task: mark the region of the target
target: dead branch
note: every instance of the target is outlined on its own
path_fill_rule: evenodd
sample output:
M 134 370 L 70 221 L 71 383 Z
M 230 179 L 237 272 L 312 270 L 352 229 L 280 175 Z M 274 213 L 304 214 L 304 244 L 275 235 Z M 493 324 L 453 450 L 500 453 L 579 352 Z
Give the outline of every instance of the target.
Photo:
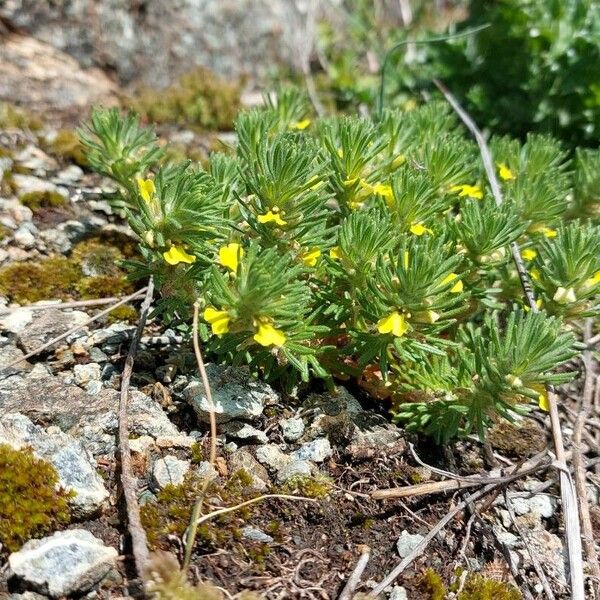
M 41 345 L 30 352 L 19 358 L 8 365 L 4 368 L 7 370 L 15 366 L 21 362 L 27 360 L 45 350 L 60 341 L 81 330 L 91 323 L 96 321 L 110 313 L 114 309 L 141 296 L 148 291 L 148 287 L 145 287 L 128 296 L 125 297 L 115 304 L 91 317 L 81 324 L 74 327 L 62 334 Z
M 573 440 L 573 459 L 574 479 L 579 505 L 579 509 L 581 518 L 583 543 L 591 573 L 594 579 L 593 586 L 595 597 L 600 596 L 600 567 L 594 539 L 594 534 L 590 514 L 586 482 L 586 462 L 582 446 L 582 440 L 586 424 L 592 408 L 594 392 L 594 386 L 596 390 L 596 394 L 600 394 L 600 380 L 594 372 L 594 364 L 591 349 L 586 349 L 583 354 L 583 361 L 585 368 L 585 375 L 583 395 L 574 426 Z M 593 325 L 592 319 L 586 319 L 584 334 L 584 343 L 590 339 Z
M 32 311 L 40 311 L 54 309 L 61 309 L 82 307 L 97 306 L 108 304 L 121 300 L 123 296 L 112 297 L 66 302 L 60 302 L 46 301 L 34 304 L 10 307 L 7 307 L 0 311 L 0 316 L 2 316 L 23 310 Z
M 560 472 L 559 479 L 560 483 L 565 534 L 569 566 L 569 574 L 571 586 L 571 596 L 573 600 L 585 600 L 585 595 L 583 573 L 583 564 L 579 515 L 576 490 L 570 475 L 567 464 L 561 426 L 556 399 L 553 389 L 548 387 L 548 399 L 550 419 L 557 465 Z M 447 88 L 440 81 L 433 79 L 435 84 L 475 138 L 478 144 L 485 171 L 495 200 L 497 205 L 501 205 L 503 201 L 502 193 L 495 171 L 491 154 L 483 135 L 475 123 Z M 538 311 L 532 286 L 523 261 L 518 244 L 513 241 L 511 248 L 513 258 L 526 299 L 532 312 Z
M 338 600 L 351 600 L 358 585 L 370 558 L 370 547 L 365 546 L 359 559 L 340 595 Z
M 129 444 L 128 415 L 129 386 L 135 357 L 141 335 L 143 331 L 153 296 L 154 287 L 152 277 L 147 287 L 136 330 L 132 339 L 122 376 L 119 409 L 119 425 L 118 430 L 121 467 L 121 481 L 126 504 L 128 527 L 132 542 L 132 549 L 136 567 L 138 574 L 143 578 L 148 571 L 149 561 L 149 553 L 146 534 L 141 522 L 136 490 L 136 479 L 133 474 Z

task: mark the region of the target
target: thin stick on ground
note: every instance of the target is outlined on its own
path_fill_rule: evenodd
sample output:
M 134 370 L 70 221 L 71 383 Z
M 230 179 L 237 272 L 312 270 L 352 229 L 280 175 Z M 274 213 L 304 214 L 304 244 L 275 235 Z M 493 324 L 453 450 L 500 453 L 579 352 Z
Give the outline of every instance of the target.
M 149 561 L 149 552 L 146 534 L 141 522 L 136 490 L 136 480 L 133 474 L 129 441 L 128 416 L 129 387 L 134 361 L 138 346 L 145 324 L 153 296 L 154 287 L 152 278 L 150 279 L 140 313 L 138 324 L 130 346 L 122 376 L 119 410 L 119 449 L 121 465 L 121 481 L 126 504 L 128 527 L 132 542 L 132 549 L 137 572 L 143 579 L 148 571 Z
M 65 339 L 84 328 L 88 325 L 98 320 L 112 312 L 116 308 L 133 300 L 141 296 L 148 291 L 148 287 L 145 287 L 128 296 L 125 297 L 115 304 L 91 317 L 84 322 L 70 329 L 66 332 L 54 338 L 38 347 L 3 368 L 7 370 L 32 357 L 42 352 L 56 343 Z
M 82 307 L 99 306 L 122 300 L 123 296 L 116 296 L 112 297 L 66 302 L 55 302 L 48 300 L 34 304 L 20 306 L 8 307 L 0 311 L 0 316 L 11 314 L 22 310 L 33 311 L 40 311 L 54 309 L 62 309 Z
M 210 425 L 210 448 L 209 461 L 211 465 L 215 466 L 216 460 L 216 450 L 217 428 L 216 418 L 211 388 L 200 347 L 198 330 L 199 314 L 199 303 L 197 300 L 193 306 L 193 315 L 192 336 L 194 352 L 198 368 L 204 388 L 208 404 Z M 189 567 L 191 559 L 191 554 L 197 532 L 198 521 L 205 494 L 210 480 L 206 478 L 200 491 L 200 493 L 194 505 L 189 526 L 185 536 L 185 552 L 183 568 L 185 572 Z
M 594 539 L 594 534 L 590 514 L 586 482 L 586 462 L 582 448 L 582 441 L 584 430 L 592 408 L 595 387 L 595 395 L 600 394 L 600 380 L 594 370 L 594 363 L 591 350 L 587 349 L 583 354 L 583 361 L 585 369 L 585 376 L 582 400 L 579 409 L 574 426 L 573 443 L 573 458 L 574 478 L 577 494 L 581 519 L 583 543 L 591 573 L 594 579 L 593 587 L 596 598 L 600 597 L 600 567 Z M 593 323 L 592 319 L 586 319 L 584 331 L 584 343 L 588 342 L 591 336 Z
M 552 433 L 560 484 L 566 544 L 567 548 L 571 589 L 571 599 L 576 600 L 585 600 L 585 590 L 583 574 L 583 564 L 580 523 L 576 490 L 568 470 L 560 420 L 555 394 L 549 386 L 547 393 Z M 501 205 L 503 201 L 502 194 L 495 170 L 491 154 L 483 135 L 473 120 L 444 85 L 434 78 L 434 83 L 476 139 L 489 183 L 497 205 Z M 534 293 L 517 242 L 512 242 L 511 249 L 513 258 L 526 299 L 532 312 L 538 311 Z
M 370 558 L 370 548 L 365 546 L 363 551 L 355 567 L 341 593 L 338 600 L 351 600 L 358 585 Z

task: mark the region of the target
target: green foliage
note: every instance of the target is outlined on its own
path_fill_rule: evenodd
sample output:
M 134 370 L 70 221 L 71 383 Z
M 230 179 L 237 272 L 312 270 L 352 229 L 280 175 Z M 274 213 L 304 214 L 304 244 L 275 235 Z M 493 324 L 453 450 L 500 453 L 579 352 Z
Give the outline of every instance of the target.
M 143 88 L 131 101 L 131 107 L 146 119 L 158 123 L 171 123 L 211 130 L 229 130 L 240 107 L 241 87 L 239 83 L 230 82 L 220 78 L 207 69 L 198 68 L 178 78 L 179 80 L 166 89 Z
M 0 444 L 0 542 L 5 550 L 16 552 L 23 543 L 33 537 L 40 537 L 69 522 L 70 516 L 68 501 L 72 496 L 72 492 L 67 493 L 61 488 L 57 487 L 59 479 L 55 469 L 50 463 L 35 457 L 30 449 L 16 450 L 5 444 Z
M 476 144 L 465 137 L 446 108 L 434 103 L 408 111 L 385 111 L 380 121 L 355 117 L 334 117 L 312 121 L 304 95 L 286 88 L 263 108 L 241 113 L 236 122 L 238 142 L 234 155 L 213 154 L 205 171 L 188 164 L 158 166 L 149 146 L 126 182 L 121 171 L 105 168 L 114 158 L 110 147 L 126 146 L 117 138 L 107 145 L 99 128 L 91 162 L 121 184 L 117 198 L 139 240 L 142 259 L 131 262 L 134 277 L 153 275 L 162 292 L 158 309 L 171 318 L 189 319 L 191 305 L 199 299 L 202 311 L 200 332 L 212 357 L 228 364 L 249 364 L 253 372 L 291 388 L 299 379 L 372 376 L 395 402 L 397 418 L 412 429 L 426 432 L 440 441 L 475 431 L 481 436 L 494 416 L 508 417 L 543 397 L 543 385 L 568 381 L 570 374 L 555 375 L 552 371 L 573 356 L 574 337 L 563 332 L 559 318 L 594 314 L 598 293 L 598 226 L 558 225 L 575 208 L 573 179 L 565 153 L 555 139 L 532 135 L 523 143 L 502 137 L 492 141 L 505 201 L 499 208 L 486 186 Z M 510 259 L 512 243 L 519 242 L 547 313 L 531 314 L 516 310 L 523 297 L 515 287 L 515 270 Z M 94 115 L 93 123 L 112 122 L 111 133 L 129 139 L 134 117 L 126 117 L 120 125 L 113 112 Z M 150 140 L 151 134 L 136 128 L 136 138 Z M 559 286 L 566 288 L 554 301 Z
M 461 24 L 460 29 L 486 24 L 490 26 L 471 37 L 428 48 L 433 72 L 447 80 L 453 91 L 466 102 L 476 121 L 497 131 L 521 137 L 530 131 L 550 133 L 573 145 L 596 145 L 600 136 L 600 51 L 598 43 L 600 32 L 600 8 L 595 0 L 502 0 L 498 2 L 471 0 L 468 7 L 469 18 Z

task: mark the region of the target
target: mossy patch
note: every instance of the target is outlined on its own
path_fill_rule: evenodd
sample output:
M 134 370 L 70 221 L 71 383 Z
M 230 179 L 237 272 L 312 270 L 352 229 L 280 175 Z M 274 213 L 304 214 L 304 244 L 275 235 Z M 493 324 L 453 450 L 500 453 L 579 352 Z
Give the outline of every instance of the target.
M 148 120 L 158 123 L 176 124 L 208 130 L 228 130 L 232 128 L 233 121 L 240 108 L 241 87 L 239 83 L 234 83 L 223 80 L 207 69 L 198 68 L 180 77 L 176 83 L 163 90 L 144 88 L 131 101 L 132 108 Z
M 493 448 L 511 457 L 522 458 L 527 458 L 543 450 L 546 446 L 546 435 L 542 428 L 534 421 L 530 419 L 525 419 L 518 423 L 511 423 L 504 420 L 498 422 L 491 427 L 488 432 L 488 440 Z
M 46 191 L 34 191 L 26 193 L 19 197 L 20 202 L 31 209 L 34 213 L 43 208 L 58 208 L 66 206 L 68 202 L 63 195 L 54 191 L 48 190 Z
M 72 297 L 75 290 L 75 286 L 81 277 L 81 271 L 77 265 L 63 257 L 52 257 L 42 260 L 33 262 L 13 263 L 0 269 L 0 293 L 8 298 L 10 302 L 27 303 L 36 302 L 40 300 L 59 299 L 67 299 Z
M 68 129 L 60 129 L 52 140 L 46 144 L 46 150 L 51 154 L 65 162 L 71 162 L 81 166 L 87 166 L 88 162 L 82 145 L 81 144 L 79 137 L 75 131 Z
M 322 498 L 326 497 L 330 494 L 334 484 L 330 478 L 320 473 L 314 476 L 304 476 L 300 475 L 291 478 L 282 485 L 282 493 L 289 494 L 295 494 L 311 498 Z
M 123 321 L 132 324 L 138 322 L 138 312 L 133 306 L 125 304 L 118 307 L 111 311 L 108 316 L 108 323 L 121 322 Z
M 5 550 L 12 552 L 17 551 L 24 542 L 33 537 L 40 537 L 69 522 L 70 516 L 68 501 L 74 494 L 57 487 L 59 480 L 57 472 L 51 464 L 34 456 L 31 449 L 16 450 L 5 444 L 0 444 L 0 542 Z
M 0 102 L 0 130 L 7 129 L 28 129 L 34 131 L 41 129 L 43 125 L 42 121 L 36 116 L 30 113 L 24 109 L 13 104 L 5 102 Z
M 76 284 L 75 289 L 81 299 L 93 299 L 117 295 L 115 296 L 127 295 L 133 293 L 133 284 L 124 275 L 99 275 L 101 276 L 84 277 Z
M 196 499 L 201 495 L 204 484 L 203 479 L 194 474 L 187 476 L 181 485 L 168 485 L 157 494 L 157 500 L 144 505 L 141 509 L 142 524 L 146 530 L 150 547 L 157 549 L 168 549 L 171 544 L 169 536 L 181 537 L 188 526 Z M 255 506 L 251 505 L 203 523 L 197 528 L 197 544 L 205 550 L 225 547 L 242 541 L 241 529 L 254 514 Z M 204 497 L 208 499 L 211 506 L 233 506 L 256 496 L 255 492 L 250 491 L 251 475 L 241 470 L 232 474 L 223 486 L 213 481 L 209 484 Z
M 418 587 L 429 600 L 443 600 L 448 597 L 448 591 L 458 600 L 521 600 L 522 595 L 514 586 L 506 582 L 491 578 L 485 577 L 476 573 L 467 573 L 461 589 L 462 571 L 458 570 L 452 583 L 447 590 L 442 578 L 435 570 L 429 568 L 421 576 L 418 583 Z

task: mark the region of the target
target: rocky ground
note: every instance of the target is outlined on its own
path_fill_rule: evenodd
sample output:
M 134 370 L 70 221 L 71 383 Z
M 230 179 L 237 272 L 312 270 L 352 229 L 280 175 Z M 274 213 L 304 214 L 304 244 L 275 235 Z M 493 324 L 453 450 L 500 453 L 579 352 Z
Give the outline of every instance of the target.
M 450 494 L 383 501 L 370 498 L 374 490 L 438 480 L 439 476 L 416 462 L 407 445 L 412 442 L 423 461 L 468 475 L 487 468 L 479 442 L 468 441 L 451 448 L 436 448 L 426 441 L 411 438 L 387 420 L 384 407 L 376 406 L 361 390 L 341 387 L 333 393 L 315 386 L 300 388 L 291 398 L 252 377 L 243 369 L 209 365 L 208 372 L 215 399 L 219 429 L 217 469 L 208 462 L 208 406 L 189 343 L 177 332 L 151 320 L 144 333 L 131 387 L 130 432 L 139 503 L 152 548 L 170 551 L 180 558 L 193 503 L 204 478 L 211 478 L 211 506 L 230 506 L 258 494 L 278 492 L 312 497 L 314 502 L 269 500 L 201 527 L 190 570 L 198 579 L 209 580 L 233 595 L 245 589 L 258 590 L 267 598 L 335 598 L 366 545 L 372 552 L 361 590 L 366 591 L 420 542 L 457 499 Z M 122 271 L 106 270 L 107 256 L 127 256 L 134 240 L 99 194 L 108 184 L 49 148 L 58 131 L 44 127 L 35 134 L 26 128 L 6 130 L 0 136 L 4 182 L 0 208 L 3 237 L 0 248 L 1 326 L 0 443 L 15 448 L 30 447 L 35 455 L 54 465 L 62 488 L 69 491 L 69 522 L 15 550 L 1 549 L 0 595 L 15 599 L 74 596 L 111 598 L 127 595 L 134 574 L 126 531 L 116 455 L 117 411 L 121 372 L 136 318 L 132 305 L 124 320 L 120 312 L 85 326 L 33 358 L 14 364 L 16 360 L 102 310 L 103 306 L 39 309 L 26 299 L 54 300 L 49 287 L 64 301 L 83 298 L 82 290 L 100 290 L 104 296 L 122 294 Z M 543 475 L 518 481 L 509 491 L 510 513 L 501 494 L 476 509 L 481 521 L 462 515 L 440 534 L 389 591 L 389 598 L 434 598 L 433 571 L 451 581 L 462 568 L 501 581 L 513 581 L 502 552 L 506 552 L 539 598 L 542 593 L 528 548 L 543 565 L 558 598 L 566 593 L 562 540 L 555 485 Z M 547 445 L 544 429 L 533 419 L 514 427 L 497 427 L 490 440 L 503 463 L 521 461 Z M 45 272 L 49 256 L 64 259 L 59 272 Z M 60 273 L 76 267 L 75 281 L 60 282 Z M 201 147 L 195 133 L 172 134 Z M 598 523 L 597 486 L 589 489 Z M 26 282 L 31 264 L 42 267 Z

